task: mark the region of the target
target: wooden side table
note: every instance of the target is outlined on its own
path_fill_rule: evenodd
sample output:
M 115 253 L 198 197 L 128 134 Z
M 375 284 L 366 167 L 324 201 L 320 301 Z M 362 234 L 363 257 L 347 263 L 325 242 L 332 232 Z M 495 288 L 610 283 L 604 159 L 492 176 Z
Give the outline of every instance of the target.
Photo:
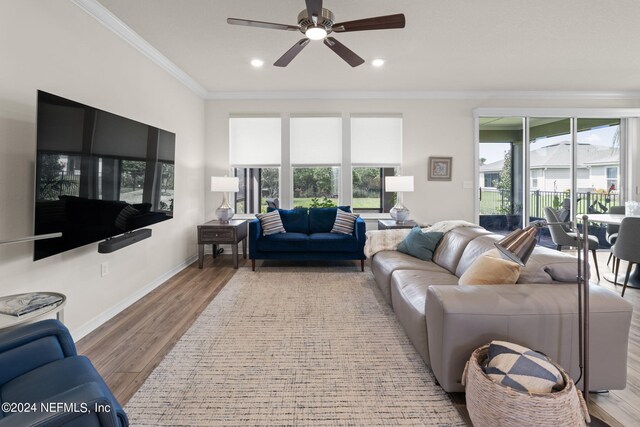
M 231 220 L 227 223 L 222 223 L 218 220 L 213 220 L 204 224 L 198 225 L 198 264 L 200 269 L 203 269 L 204 253 L 204 244 L 211 244 L 213 251 L 213 258 L 217 257 L 218 244 L 231 244 L 234 266 L 234 268 L 238 269 L 238 243 L 242 242 L 242 246 L 243 258 L 246 259 L 247 239 L 247 220 Z
M 412 220 L 406 221 L 403 223 L 398 223 L 392 219 L 379 219 L 378 222 L 378 230 L 395 229 L 409 229 L 414 227 L 419 224 Z

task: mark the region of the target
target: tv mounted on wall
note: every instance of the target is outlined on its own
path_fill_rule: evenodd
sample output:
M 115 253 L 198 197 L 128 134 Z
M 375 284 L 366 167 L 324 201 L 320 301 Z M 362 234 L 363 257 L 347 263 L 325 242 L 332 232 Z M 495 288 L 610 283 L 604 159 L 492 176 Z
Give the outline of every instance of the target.
M 173 217 L 174 197 L 175 134 L 170 132 L 42 91 L 38 91 L 37 118 L 37 150 L 35 188 L 35 235 L 62 232 L 62 237 L 36 241 L 34 245 L 34 261 L 95 242 L 130 232 Z

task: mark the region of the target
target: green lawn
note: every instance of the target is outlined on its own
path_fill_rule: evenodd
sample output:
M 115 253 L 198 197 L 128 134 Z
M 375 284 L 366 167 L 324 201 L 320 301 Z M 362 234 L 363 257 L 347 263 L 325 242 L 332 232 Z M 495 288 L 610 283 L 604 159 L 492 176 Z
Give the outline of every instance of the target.
M 380 202 L 380 198 L 354 198 L 352 208 L 357 209 L 375 209 L 379 208 Z M 307 208 L 311 206 L 311 198 L 294 198 L 294 207 L 307 207 Z M 338 203 L 338 199 L 330 199 L 336 206 Z

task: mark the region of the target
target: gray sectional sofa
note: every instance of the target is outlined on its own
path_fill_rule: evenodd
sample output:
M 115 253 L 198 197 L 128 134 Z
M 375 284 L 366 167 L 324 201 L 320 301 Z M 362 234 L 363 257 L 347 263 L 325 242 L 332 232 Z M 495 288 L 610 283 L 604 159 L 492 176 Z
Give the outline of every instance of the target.
M 575 258 L 567 254 L 538 246 L 521 272 L 517 285 L 458 286 L 458 279 L 479 255 L 495 247 L 494 243 L 504 236 L 492 234 L 481 227 L 463 227 L 446 233 L 435 251 L 433 262 L 421 260 L 397 251 L 380 251 L 372 257 L 372 269 L 377 283 L 387 301 L 392 307 L 411 341 L 426 363 L 432 370 L 441 386 L 448 392 L 464 391 L 461 381 L 464 366 L 474 349 L 495 339 L 510 341 L 543 352 L 561 365 L 575 379 L 579 377 L 578 356 L 578 312 L 576 276 L 577 264 Z M 590 288 L 590 385 L 592 390 L 625 389 L 628 342 L 632 306 L 616 294 L 593 283 Z

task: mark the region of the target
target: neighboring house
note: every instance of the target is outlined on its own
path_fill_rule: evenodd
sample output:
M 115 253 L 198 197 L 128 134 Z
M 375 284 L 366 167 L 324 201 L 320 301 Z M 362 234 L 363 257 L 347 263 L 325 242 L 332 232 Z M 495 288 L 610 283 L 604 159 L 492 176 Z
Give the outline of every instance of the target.
M 618 188 L 620 173 L 620 157 L 619 148 L 588 144 L 578 144 L 578 152 L 577 191 L 602 190 L 606 191 L 613 185 Z M 570 143 L 566 141 L 558 144 L 538 148 L 530 152 L 530 189 L 544 191 L 565 191 L 570 189 L 570 165 L 571 154 Z M 505 160 L 501 160 L 480 166 L 480 184 L 484 187 L 495 187 Z

